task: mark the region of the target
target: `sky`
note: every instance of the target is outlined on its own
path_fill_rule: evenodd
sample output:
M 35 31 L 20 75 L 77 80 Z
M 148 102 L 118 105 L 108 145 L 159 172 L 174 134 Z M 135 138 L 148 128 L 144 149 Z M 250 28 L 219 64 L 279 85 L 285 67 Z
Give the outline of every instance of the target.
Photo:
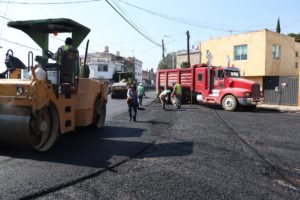
M 276 1 L 272 0 L 254 0 L 248 1 L 228 0 L 224 1 L 220 0 L 112 0 L 15 0 L 0 0 L 0 72 L 5 71 L 5 55 L 8 49 L 12 49 L 15 56 L 19 58 L 27 65 L 28 52 L 33 51 L 34 55 L 41 55 L 40 49 L 26 34 L 19 30 L 7 27 L 8 21 L 56 18 L 70 18 L 92 29 L 79 48 L 80 55 L 84 55 L 87 38 L 89 41 L 89 53 L 103 52 L 106 45 L 111 53 L 120 52 L 121 56 L 128 57 L 135 57 L 143 62 L 143 70 L 156 69 L 162 57 L 162 40 L 164 40 L 166 53 L 165 54 L 180 50 L 186 50 L 187 44 L 186 31 L 190 32 L 190 47 L 196 46 L 200 42 L 211 38 L 222 37 L 232 34 L 239 34 L 245 32 L 266 29 L 275 30 L 278 17 L 280 18 L 281 34 L 300 33 L 300 10 L 299 1 L 295 0 Z M 54 38 L 51 38 L 50 50 L 55 52 L 57 48 L 63 44 L 67 34 L 60 34 Z

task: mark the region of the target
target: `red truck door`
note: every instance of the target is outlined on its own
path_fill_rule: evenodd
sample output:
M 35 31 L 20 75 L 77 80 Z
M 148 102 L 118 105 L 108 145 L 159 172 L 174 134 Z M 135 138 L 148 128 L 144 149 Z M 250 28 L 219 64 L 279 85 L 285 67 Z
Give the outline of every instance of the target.
M 224 70 L 222 69 L 217 69 L 215 70 L 214 85 L 214 89 L 216 89 L 220 90 L 224 88 Z
M 195 91 L 198 93 L 202 93 L 206 90 L 207 86 L 207 68 L 196 68 L 195 71 Z

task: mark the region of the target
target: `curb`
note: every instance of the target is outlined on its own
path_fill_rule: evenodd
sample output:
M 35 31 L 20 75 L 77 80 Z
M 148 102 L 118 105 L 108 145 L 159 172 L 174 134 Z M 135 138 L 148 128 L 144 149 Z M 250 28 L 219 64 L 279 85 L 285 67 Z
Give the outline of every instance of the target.
M 257 105 L 257 108 L 268 109 L 273 110 L 277 110 L 283 112 L 287 112 L 300 113 L 300 107 L 296 106 L 289 106 L 273 105 L 263 104 L 261 105 Z

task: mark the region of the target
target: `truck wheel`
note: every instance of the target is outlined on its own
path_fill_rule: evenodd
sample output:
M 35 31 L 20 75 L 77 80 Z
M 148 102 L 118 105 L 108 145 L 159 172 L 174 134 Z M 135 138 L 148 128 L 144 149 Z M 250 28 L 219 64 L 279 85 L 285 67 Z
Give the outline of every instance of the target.
M 237 107 L 237 102 L 236 98 L 232 95 L 227 95 L 223 98 L 222 102 L 222 106 L 224 110 L 229 111 L 235 111 Z
M 102 128 L 104 126 L 106 115 L 106 104 L 102 103 L 101 100 L 99 100 L 95 103 L 94 112 L 93 121 L 94 125 L 98 128 Z

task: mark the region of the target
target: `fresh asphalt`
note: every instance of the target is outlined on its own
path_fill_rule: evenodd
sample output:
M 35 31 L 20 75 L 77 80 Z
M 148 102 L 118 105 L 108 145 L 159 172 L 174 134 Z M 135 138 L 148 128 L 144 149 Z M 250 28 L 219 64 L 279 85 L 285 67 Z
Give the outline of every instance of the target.
M 51 150 L 45 153 L 40 153 L 0 148 L 0 163 L 1 168 L 0 184 L 1 199 L 300 199 L 300 133 L 300 115 L 296 113 L 284 113 L 273 110 L 258 109 L 252 112 L 226 112 L 217 107 L 210 107 L 198 105 L 184 105 L 178 111 L 169 105 L 168 111 L 163 111 L 157 100 L 152 99 L 144 108 L 138 112 L 137 122 L 129 122 L 127 112 L 111 115 L 106 122 L 106 126 L 101 131 L 90 128 L 81 128 L 74 132 L 61 137 Z

